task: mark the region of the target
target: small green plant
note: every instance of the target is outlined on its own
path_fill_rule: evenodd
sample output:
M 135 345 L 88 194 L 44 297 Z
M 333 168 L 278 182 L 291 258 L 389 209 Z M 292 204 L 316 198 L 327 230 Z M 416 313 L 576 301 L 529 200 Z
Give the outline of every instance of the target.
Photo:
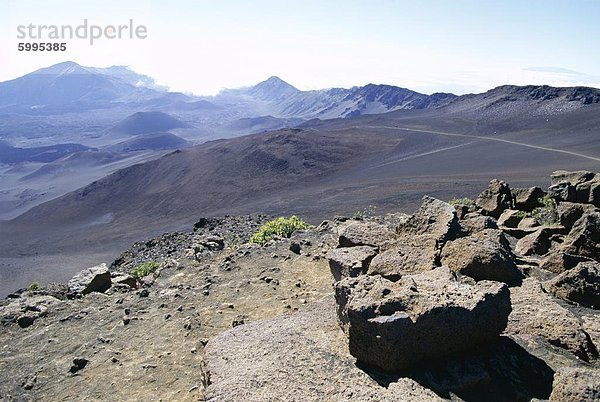
M 308 229 L 310 225 L 296 216 L 291 216 L 290 218 L 280 217 L 265 223 L 259 229 L 250 239 L 250 242 L 263 245 L 269 241 L 273 236 L 277 236 L 289 238 L 294 231 Z
M 29 291 L 38 291 L 40 288 L 40 286 L 38 282 L 32 282 L 27 289 Z
M 355 212 L 353 215 L 353 219 L 364 219 L 368 218 L 373 217 L 377 208 L 377 206 L 373 205 L 368 205 L 368 206 L 359 211 Z
M 543 206 L 535 208 L 531 213 L 531 216 L 535 219 L 538 224 L 543 225 L 554 226 L 559 224 L 559 218 L 557 210 L 557 206 L 556 201 L 552 198 L 546 195 L 538 200 L 541 205 Z
M 139 265 L 134 268 L 130 271 L 130 275 L 137 279 L 140 279 L 155 272 L 158 269 L 159 265 L 157 262 L 151 261 L 150 262 L 146 262 Z
M 458 207 L 466 207 L 470 209 L 474 208 L 475 206 L 475 202 L 471 199 L 466 197 L 464 198 L 453 198 L 448 202 L 451 206 Z
M 525 218 L 529 217 L 534 219 L 539 225 L 548 226 L 555 226 L 559 225 L 559 218 L 557 210 L 557 206 L 556 201 L 552 198 L 547 195 L 537 200 L 543 206 L 537 207 L 530 212 L 519 211 L 516 215 L 520 218 Z

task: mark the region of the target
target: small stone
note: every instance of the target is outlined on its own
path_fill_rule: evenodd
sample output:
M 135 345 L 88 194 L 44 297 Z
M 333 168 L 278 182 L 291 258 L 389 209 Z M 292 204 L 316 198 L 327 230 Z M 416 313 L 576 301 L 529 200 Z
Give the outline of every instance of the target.
M 121 320 L 123 320 L 123 324 L 126 325 L 128 325 L 131 321 L 132 320 L 128 317 L 126 316 Z
M 138 293 L 139 297 L 145 298 L 143 297 L 148 297 L 150 292 L 149 291 L 148 289 L 143 289 Z
M 89 362 L 90 361 L 84 358 L 76 358 L 74 359 L 73 360 L 73 364 L 70 369 L 70 373 L 74 374 L 83 369 L 84 369 Z

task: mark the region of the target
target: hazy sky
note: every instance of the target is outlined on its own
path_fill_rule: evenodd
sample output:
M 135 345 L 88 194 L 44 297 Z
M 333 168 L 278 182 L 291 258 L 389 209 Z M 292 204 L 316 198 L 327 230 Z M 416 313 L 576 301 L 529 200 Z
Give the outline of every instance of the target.
M 304 0 L 300 1 L 234 0 L 195 1 L 107 0 L 90 1 L 72 0 L 0 0 L 0 81 L 11 79 L 57 62 L 72 60 L 86 66 L 128 65 L 137 72 L 149 75 L 173 90 L 212 95 L 222 88 L 250 85 L 275 75 L 302 89 L 363 85 L 371 82 L 392 84 L 424 92 L 449 91 L 456 93 L 479 92 L 501 84 L 586 85 L 600 87 L 600 0 L 539 1 L 431 0 L 408 1 L 400 0 Z M 147 27 L 148 39 L 103 39 L 92 45 L 81 39 L 67 40 L 67 52 L 17 52 L 17 25 L 80 25 L 86 17 L 91 25 L 123 25 L 131 19 Z

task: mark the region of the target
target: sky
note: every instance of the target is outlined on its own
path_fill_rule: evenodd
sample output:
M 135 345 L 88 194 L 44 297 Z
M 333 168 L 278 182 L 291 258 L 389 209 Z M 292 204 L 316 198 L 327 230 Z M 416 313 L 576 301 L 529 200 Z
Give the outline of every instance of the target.
M 160 84 L 173 90 L 200 95 L 212 95 L 223 89 L 251 85 L 275 75 L 303 90 L 362 85 L 369 83 L 398 85 L 425 93 L 448 92 L 460 94 L 484 91 L 502 84 L 545 84 L 557 86 L 582 85 L 600 87 L 600 0 L 506 0 L 498 1 L 476 0 L 304 0 L 300 1 L 244 0 L 170 0 L 166 1 L 146 0 L 0 0 L 0 81 L 8 80 L 59 62 L 71 60 L 85 66 L 102 67 L 125 65 L 137 72 L 151 76 Z M 102 26 L 128 24 L 130 20 L 147 28 L 147 38 L 98 39 L 92 46 L 84 39 L 52 40 L 68 44 L 65 52 L 26 52 L 17 50 L 19 42 L 35 42 L 40 40 L 16 38 L 18 25 L 81 25 L 85 18 L 89 25 Z

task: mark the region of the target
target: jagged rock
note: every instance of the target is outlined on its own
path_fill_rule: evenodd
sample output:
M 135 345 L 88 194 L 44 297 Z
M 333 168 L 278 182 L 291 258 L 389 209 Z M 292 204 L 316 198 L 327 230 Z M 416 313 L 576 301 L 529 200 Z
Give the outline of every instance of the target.
M 594 212 L 582 215 L 576 222 L 569 233 L 565 238 L 562 247 L 563 251 L 570 254 L 585 256 L 594 259 L 600 259 L 600 212 Z
M 501 227 L 513 228 L 517 228 L 520 222 L 523 218 L 521 211 L 512 209 L 504 210 L 498 219 L 497 224 Z
M 561 202 L 563 203 L 558 204 L 557 209 L 559 220 L 562 226 L 566 227 L 567 229 L 571 229 L 577 220 L 578 220 L 585 214 L 589 214 L 595 211 L 599 210 L 592 205 L 586 204 L 566 202 Z
M 595 178 L 595 181 L 589 181 L 577 184 L 575 187 L 575 192 L 576 194 L 575 199 L 577 203 L 586 203 L 594 204 L 598 198 L 600 190 L 600 178 Z
M 458 281 L 446 266 L 431 271 L 415 275 L 405 276 L 395 283 L 379 276 L 364 275 L 356 278 L 347 278 L 335 284 L 335 292 L 341 326 L 349 334 L 349 352 L 362 363 L 388 371 L 405 369 L 422 360 L 436 358 L 471 348 L 475 345 L 495 340 L 504 329 L 511 309 L 509 292 L 507 286 L 498 282 L 482 281 L 475 284 L 468 284 Z
M 572 171 L 556 170 L 551 175 L 551 185 L 558 184 L 562 182 L 567 182 L 575 185 L 589 181 L 593 180 L 595 176 L 595 173 L 587 171 Z
M 419 210 L 404 223 L 398 226 L 397 231 L 400 236 L 415 235 L 426 235 L 434 239 L 438 242 L 438 247 L 441 247 L 446 241 L 451 240 L 459 235 L 461 229 L 458 220 L 454 207 L 447 203 L 431 197 L 424 196 Z
M 523 188 L 513 189 L 512 193 L 514 197 L 514 207 L 518 210 L 530 212 L 537 207 L 539 207 L 543 205 L 538 201 L 547 194 L 539 187 L 531 187 L 529 188 Z
M 487 229 L 469 236 L 457 239 L 446 244 L 441 253 L 441 263 L 448 266 L 451 270 L 478 280 L 494 280 L 508 283 L 512 283 L 519 280 L 522 276 L 514 261 L 515 258 L 501 230 Z
M 377 248 L 370 246 L 358 246 L 354 247 L 347 247 L 334 249 L 330 252 L 329 259 L 329 266 L 332 274 L 335 280 L 338 281 L 346 277 L 354 277 L 366 273 L 370 262 L 377 254 Z
M 364 222 L 352 222 L 342 230 L 339 237 L 339 247 L 369 246 L 378 247 L 391 239 L 395 238 L 395 233 L 386 226 L 378 223 L 368 221 Z
M 548 189 L 548 196 L 556 200 L 558 203 L 563 202 L 576 202 L 576 191 L 575 187 L 568 182 L 561 182 L 556 184 L 551 185 Z
M 300 242 L 293 240 L 290 243 L 289 250 L 295 254 L 300 254 L 301 250 L 301 246 Z
M 74 294 L 82 294 L 84 295 L 93 292 L 103 292 L 109 289 L 111 285 L 111 278 L 110 273 L 106 264 L 102 264 L 81 271 L 72 278 L 68 283 L 69 293 Z
M 116 273 L 115 275 L 111 277 L 111 284 L 114 285 L 121 285 L 129 287 L 135 290 L 138 286 L 138 282 L 135 278 L 128 274 L 124 273 Z
M 600 179 L 599 181 L 597 177 L 596 181 L 595 181 L 590 184 L 589 197 L 588 202 L 596 207 L 600 208 Z
M 585 257 L 576 255 L 572 255 L 561 251 L 552 251 L 544 257 L 540 263 L 540 268 L 552 272 L 560 274 L 565 271 L 573 268 L 581 262 L 592 261 L 590 258 Z
M 425 236 L 416 236 L 408 241 L 402 241 L 374 257 L 368 268 L 368 275 L 379 275 L 393 281 L 399 279 L 402 275 L 431 270 L 436 267 L 436 261 L 438 257 L 438 252 L 436 248 L 437 242 L 432 238 Z
M 489 216 L 485 216 L 477 214 L 476 216 L 465 217 L 465 219 L 461 220 L 460 223 L 462 234 L 471 235 L 477 232 L 487 229 L 498 229 L 498 226 L 496 222 L 493 218 Z
M 476 200 L 476 204 L 481 210 L 484 215 L 489 215 L 498 218 L 504 210 L 513 208 L 513 197 L 510 189 L 508 185 L 502 181 L 495 179 L 490 182 L 488 189 L 482 192 Z
M 398 401 L 443 401 L 434 392 L 425 388 L 409 378 L 401 378 L 386 387 L 380 385 L 366 373 L 357 367 L 354 358 L 348 353 L 347 340 L 337 323 L 333 300 L 329 298 L 307 306 L 296 313 L 284 315 L 239 326 L 220 334 L 209 341 L 205 349 L 205 358 L 209 384 L 205 396 L 207 401 L 263 401 L 267 400 L 288 401 Z
M 507 334 L 519 337 L 527 337 L 532 336 L 541 338 L 550 344 L 565 349 L 582 360 L 589 361 L 597 357 L 597 349 L 586 332 L 577 316 L 557 303 L 552 297 L 544 292 L 539 281 L 533 278 L 524 279 L 522 286 L 511 288 L 512 312 L 509 317 L 509 321 L 506 330 Z
M 553 389 L 550 398 L 550 402 L 567 402 L 571 401 L 576 402 L 591 402 L 600 400 L 600 373 L 597 369 L 564 367 L 557 371 L 554 378 Z
M 575 302 L 587 307 L 596 308 L 600 308 L 600 264 L 596 262 L 581 262 L 576 267 L 566 271 L 550 280 L 544 283 L 544 289 L 549 292 L 562 299 Z
M 77 358 L 73 359 L 73 364 L 70 369 L 69 372 L 72 374 L 74 374 L 81 370 L 85 368 L 89 362 L 89 360 L 85 358 Z
M 530 217 L 525 217 L 520 221 L 518 225 L 518 229 L 526 230 L 531 229 L 532 229 L 536 230 L 540 225 L 534 218 Z
M 524 256 L 537 255 L 543 255 L 549 252 L 551 244 L 549 231 L 542 227 L 534 232 L 530 234 L 525 236 L 518 241 L 515 248 L 516 252 Z

